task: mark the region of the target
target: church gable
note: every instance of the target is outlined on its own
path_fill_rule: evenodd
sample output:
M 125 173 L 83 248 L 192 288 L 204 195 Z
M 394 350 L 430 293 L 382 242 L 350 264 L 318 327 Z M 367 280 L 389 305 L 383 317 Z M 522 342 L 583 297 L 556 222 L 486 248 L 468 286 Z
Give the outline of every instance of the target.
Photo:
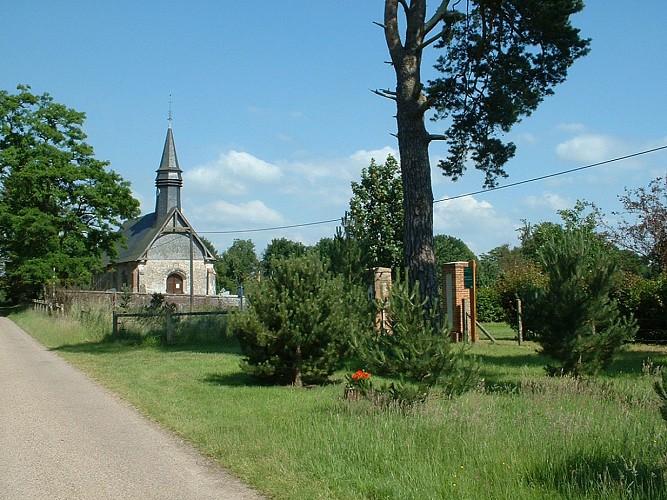
M 112 283 L 111 287 L 116 288 L 118 283 L 129 284 L 134 292 L 147 293 L 193 293 L 197 295 L 215 295 L 215 273 L 213 266 L 215 258 L 196 233 L 183 214 L 180 207 L 182 178 L 175 149 L 170 121 L 160 167 L 157 171 L 156 182 L 157 191 L 155 212 L 126 222 L 121 229 L 126 239 L 126 248 L 121 248 L 117 259 L 110 263 L 106 275 L 99 283 Z

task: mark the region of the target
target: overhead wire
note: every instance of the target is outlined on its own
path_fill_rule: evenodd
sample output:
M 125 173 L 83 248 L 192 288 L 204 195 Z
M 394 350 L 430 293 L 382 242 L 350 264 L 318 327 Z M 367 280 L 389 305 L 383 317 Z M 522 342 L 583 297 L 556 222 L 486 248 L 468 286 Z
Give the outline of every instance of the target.
M 576 172 L 648 154 L 667 149 L 667 145 L 661 146 L 622 156 L 574 168 L 507 184 L 440 199 L 434 200 L 434 204 L 491 192 L 539 181 Z M 310 226 L 328 224 L 341 221 L 341 217 L 327 220 L 289 225 L 261 228 L 238 230 L 214 231 L 199 231 L 200 234 L 230 234 L 260 232 L 288 229 Z

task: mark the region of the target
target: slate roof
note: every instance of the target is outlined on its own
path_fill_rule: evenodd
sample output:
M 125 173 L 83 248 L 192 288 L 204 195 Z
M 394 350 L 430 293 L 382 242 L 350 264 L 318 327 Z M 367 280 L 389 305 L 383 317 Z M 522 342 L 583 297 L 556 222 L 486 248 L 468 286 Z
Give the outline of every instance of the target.
M 145 259 L 147 253 L 155 239 L 164 232 L 167 233 L 173 232 L 165 229 L 175 217 L 184 229 L 192 230 L 195 241 L 204 249 L 205 256 L 205 260 L 212 261 L 216 259 L 204 244 L 192 227 L 187 221 L 180 210 L 174 209 L 167 218 L 156 224 L 156 213 L 154 212 L 126 221 L 119 230 L 125 237 L 127 248 L 118 247 L 118 257 L 112 261 L 115 263 L 120 263 L 133 262 Z M 112 262 L 107 259 L 106 265 Z
M 120 231 L 124 236 L 127 244 L 127 248 L 119 247 L 118 258 L 113 260 L 118 263 L 136 261 L 141 259 L 148 249 L 151 244 L 161 231 L 162 227 L 155 224 L 156 216 L 154 212 L 127 221 L 121 226 Z

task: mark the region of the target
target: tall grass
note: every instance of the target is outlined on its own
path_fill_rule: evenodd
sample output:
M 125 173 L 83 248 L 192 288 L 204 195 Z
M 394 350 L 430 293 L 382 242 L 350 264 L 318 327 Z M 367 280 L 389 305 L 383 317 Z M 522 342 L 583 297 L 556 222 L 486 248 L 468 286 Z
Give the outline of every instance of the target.
M 615 364 L 611 375 L 588 380 L 545 377 L 535 344 L 518 345 L 510 340 L 497 343 L 481 342 L 470 351 L 481 358 L 484 381 L 477 390 L 455 399 L 436 397 L 413 409 L 390 408 L 381 410 L 366 401 L 343 400 L 342 373 L 337 375 L 339 383 L 306 389 L 259 386 L 240 371 L 238 349 L 217 334 L 171 346 L 100 342 L 105 337 L 69 320 L 50 321 L 27 312 L 14 318 L 33 335 L 135 405 L 142 412 L 187 439 L 262 492 L 276 498 L 323 499 L 450 499 L 667 498 L 665 467 L 667 436 L 651 387 L 661 364 L 667 364 L 667 349 L 650 347 L 634 348 Z

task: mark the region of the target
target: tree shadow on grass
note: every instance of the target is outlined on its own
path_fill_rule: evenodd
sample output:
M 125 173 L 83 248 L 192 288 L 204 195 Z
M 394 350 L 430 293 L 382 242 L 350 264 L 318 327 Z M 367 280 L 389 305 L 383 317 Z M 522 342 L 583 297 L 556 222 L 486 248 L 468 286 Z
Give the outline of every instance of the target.
M 51 351 L 59 351 L 73 353 L 78 353 L 102 355 L 117 354 L 127 351 L 129 345 L 116 342 L 107 342 L 103 341 L 101 342 L 86 342 L 75 344 L 65 344 L 50 348 Z
M 511 393 L 517 390 L 521 386 L 522 368 L 526 368 L 534 372 L 536 367 L 540 369 L 538 373 L 541 376 L 547 373 L 542 369 L 548 362 L 548 357 L 529 352 L 512 355 L 497 356 L 484 354 L 474 354 L 478 360 L 480 369 L 479 376 L 484 380 L 484 384 L 487 389 L 493 392 Z
M 110 335 L 105 336 L 101 341 L 91 342 L 84 342 L 76 344 L 65 344 L 51 348 L 51 350 L 77 353 L 98 354 L 113 354 L 125 352 L 129 350 L 146 349 L 157 349 L 163 352 L 182 352 L 232 354 L 242 354 L 237 342 L 230 340 L 195 342 L 178 339 L 172 343 L 166 344 L 161 336 L 133 335 L 124 334 L 118 339 L 112 339 Z
M 529 474 L 529 481 L 538 483 L 550 490 L 556 490 L 568 498 L 640 498 L 663 499 L 667 498 L 667 475 L 664 469 L 657 464 L 648 464 L 635 459 L 615 456 L 578 454 L 561 461 L 549 462 Z
M 620 352 L 607 371 L 607 376 L 617 376 L 631 374 L 642 374 L 647 369 L 654 368 L 667 365 L 667 348 L 664 346 L 653 346 L 643 345 L 641 350 L 628 350 Z
M 222 374 L 218 373 L 210 373 L 200 381 L 213 385 L 232 387 L 265 387 L 276 386 L 276 385 L 259 379 L 242 372 L 235 372 L 231 373 L 226 373 Z

